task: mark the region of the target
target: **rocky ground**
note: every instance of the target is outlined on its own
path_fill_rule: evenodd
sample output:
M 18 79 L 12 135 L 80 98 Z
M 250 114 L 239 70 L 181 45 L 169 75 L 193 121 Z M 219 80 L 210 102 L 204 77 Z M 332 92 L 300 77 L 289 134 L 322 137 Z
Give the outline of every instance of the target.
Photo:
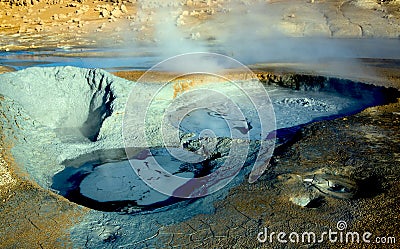
M 195 246 L 203 248 L 265 248 L 273 247 L 281 248 L 283 244 L 276 242 L 260 244 L 255 237 L 266 227 L 272 231 L 296 232 L 311 231 L 320 234 L 328 228 L 335 229 L 337 222 L 342 220 L 347 222 L 348 227 L 346 231 L 369 231 L 376 236 L 399 236 L 398 225 L 400 221 L 398 216 L 399 208 L 397 204 L 399 200 L 400 175 L 398 169 L 400 158 L 398 143 L 399 145 L 400 102 L 385 106 L 370 108 L 356 115 L 331 121 L 320 122 L 304 128 L 292 144 L 278 152 L 274 159 L 270 173 L 266 174 L 262 180 L 253 185 L 244 184 L 231 190 L 228 197 L 215 204 L 217 213 L 210 215 L 201 215 L 179 224 L 167 227 L 161 227 L 156 238 L 171 246 Z M 304 177 L 305 172 L 314 172 L 315 176 L 322 174 L 338 175 L 343 179 L 352 179 L 358 183 L 358 195 L 350 199 L 342 199 L 324 194 L 318 199 L 305 190 L 300 190 L 302 186 L 299 176 Z M 288 244 L 289 248 L 305 247 L 326 248 L 348 248 L 348 244 L 329 244 L 302 243 L 298 244 Z M 373 245 L 351 245 L 355 248 L 374 248 Z M 252 199 L 246 200 L 250 192 Z M 299 205 L 306 205 L 302 209 Z
M 34 0 L 1 0 L 0 5 L 0 49 L 5 51 L 38 48 L 103 47 L 132 46 L 143 43 L 152 46 L 165 42 L 168 35 L 161 33 L 169 29 L 169 35 L 193 40 L 223 42 L 236 34 L 246 34 L 245 26 L 253 26 L 256 33 L 247 35 L 276 36 L 276 32 L 289 36 L 301 37 L 306 36 L 345 37 L 399 37 L 400 13 L 398 0 L 379 1 L 369 0 L 360 0 L 346 1 L 338 0 L 264 1 L 204 0 L 170 1 L 141 1 L 131 0 L 127 1 L 57 0 L 38 1 Z M 242 23 L 236 22 L 239 15 L 246 21 Z

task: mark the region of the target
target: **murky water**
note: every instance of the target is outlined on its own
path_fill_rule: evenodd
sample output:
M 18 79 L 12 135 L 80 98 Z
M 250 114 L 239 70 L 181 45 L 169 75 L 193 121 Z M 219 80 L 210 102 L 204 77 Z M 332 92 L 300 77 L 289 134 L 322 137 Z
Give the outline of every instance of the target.
M 102 68 L 110 71 L 133 70 L 145 70 L 159 62 L 162 59 L 152 53 L 144 52 L 135 52 L 131 50 L 121 49 L 109 49 L 105 48 L 101 49 L 93 49 L 87 48 L 85 49 L 68 49 L 20 51 L 6 52 L 0 52 L 0 65 L 8 66 L 13 68 L 19 70 L 35 66 L 43 67 L 64 66 L 71 66 L 87 68 Z

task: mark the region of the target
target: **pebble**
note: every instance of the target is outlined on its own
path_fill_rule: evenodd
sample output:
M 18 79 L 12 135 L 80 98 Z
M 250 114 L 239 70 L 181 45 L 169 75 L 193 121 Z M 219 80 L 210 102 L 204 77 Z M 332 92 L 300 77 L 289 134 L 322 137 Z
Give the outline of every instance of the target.
M 128 11 L 125 5 L 123 3 L 120 8 L 123 13 L 128 13 Z
M 199 32 L 195 33 L 191 33 L 190 38 L 193 40 L 198 40 L 201 36 Z
M 104 9 L 103 8 L 100 12 L 100 17 L 106 18 L 110 16 L 110 12 L 108 10 Z
M 313 201 L 315 199 L 310 195 L 306 195 L 302 196 L 297 196 L 290 198 L 290 201 L 296 205 L 303 207 L 305 207 Z
M 186 24 L 185 23 L 183 20 L 184 16 L 183 18 L 183 15 L 181 15 L 177 18 L 176 23 L 176 25 L 179 26 Z
M 114 8 L 114 10 L 110 12 L 111 16 L 112 16 L 116 18 L 118 18 L 123 14 L 120 9 Z

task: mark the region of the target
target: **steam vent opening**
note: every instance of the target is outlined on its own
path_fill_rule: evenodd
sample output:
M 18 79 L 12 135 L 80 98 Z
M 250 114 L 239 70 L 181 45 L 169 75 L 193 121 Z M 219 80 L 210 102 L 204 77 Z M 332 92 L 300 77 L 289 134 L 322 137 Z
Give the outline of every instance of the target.
M 93 209 L 110 212 L 134 213 L 146 211 L 162 210 L 163 207 L 172 208 L 180 203 L 190 204 L 197 199 L 180 198 L 164 194 L 147 185 L 134 169 L 132 164 L 148 167 L 147 156 L 151 155 L 154 160 L 161 163 L 166 171 L 175 176 L 193 179 L 207 175 L 220 169 L 229 157 L 229 148 L 232 143 L 231 128 L 223 121 L 223 117 L 209 110 L 201 108 L 191 112 L 184 112 L 176 122 L 173 113 L 168 118 L 171 125 L 179 128 L 180 146 L 172 147 L 157 146 L 130 148 L 132 157 L 128 159 L 124 148 L 105 148 L 92 150 L 62 162 L 63 168 L 51 176 L 50 188 L 71 201 Z M 351 115 L 371 106 L 394 102 L 400 95 L 397 90 L 374 86 L 359 82 L 319 76 L 311 76 L 297 75 L 289 84 L 281 83 L 262 82 L 269 95 L 275 111 L 278 146 L 284 146 L 302 126 L 308 123 Z M 92 82 L 103 82 L 96 87 L 102 89 L 100 93 L 94 93 L 88 104 L 87 116 L 78 128 L 81 132 L 81 138 L 74 137 L 64 140 L 66 135 L 59 135 L 61 140 L 72 145 L 82 138 L 87 138 L 87 144 L 99 143 L 108 139 L 107 131 L 112 130 L 112 126 L 118 123 L 115 118 L 116 109 L 119 108 L 117 87 L 113 87 L 112 81 L 119 81 L 116 77 L 109 79 L 103 75 L 102 77 L 95 77 L 90 80 L 85 79 L 85 84 L 95 84 Z M 249 134 L 250 142 L 243 170 L 247 175 L 253 165 L 259 146 L 259 125 L 257 118 L 250 115 L 244 119 L 238 119 L 234 130 L 243 134 Z M 199 156 L 192 164 L 176 158 L 176 154 L 184 156 L 195 151 Z M 152 86 L 146 86 L 144 91 L 152 91 Z M 33 172 L 35 179 L 39 179 L 37 172 Z M 170 191 L 174 193 L 181 190 L 177 188 Z M 193 99 L 192 103 L 199 100 Z

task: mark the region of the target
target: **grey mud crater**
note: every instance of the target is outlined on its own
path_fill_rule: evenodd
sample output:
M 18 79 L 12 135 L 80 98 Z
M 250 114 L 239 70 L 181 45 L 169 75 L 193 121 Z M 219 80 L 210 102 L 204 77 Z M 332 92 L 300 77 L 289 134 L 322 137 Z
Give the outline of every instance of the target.
M 258 146 L 256 137 L 250 140 L 250 147 L 244 168 L 227 187 L 206 197 L 197 199 L 182 199 L 166 196 L 155 191 L 142 182 L 129 165 L 124 149 L 121 124 L 126 101 L 134 83 L 114 76 L 102 70 L 67 67 L 55 67 L 53 68 L 33 68 L 1 75 L 0 91 L 4 97 L 0 100 L 2 106 L 8 107 L 2 119 L 15 120 L 11 135 L 15 136 L 17 142 L 12 150 L 13 155 L 17 163 L 22 166 L 32 179 L 45 189 L 50 189 L 81 205 L 85 205 L 93 209 L 81 222 L 71 229 L 72 239 L 78 248 L 90 236 L 92 246 L 100 246 L 107 240 L 98 235 L 97 230 L 107 228 L 111 234 L 125 234 L 117 240 L 121 245 L 142 240 L 154 234 L 160 223 L 165 225 L 184 220 L 200 213 L 209 213 L 213 211 L 213 202 L 227 196 L 229 188 L 242 182 L 249 170 Z M 292 88 L 275 85 L 270 82 L 264 82 L 275 110 L 279 146 L 283 146 L 300 127 L 308 123 L 326 119 L 331 119 L 358 112 L 367 107 L 390 102 L 400 95 L 396 90 L 333 78 L 318 78 L 314 81 L 311 76 L 307 82 L 297 82 L 297 87 Z M 143 164 L 146 157 L 142 154 L 152 151 L 153 155 L 165 165 L 170 173 L 187 177 L 201 176 L 217 169 L 227 158 L 229 147 L 233 141 L 225 132 L 221 117 L 212 112 L 196 111 L 185 117 L 180 132 L 181 144 L 168 144 L 172 148 L 183 148 L 189 151 L 204 152 L 204 146 L 209 146 L 212 152 L 205 156 L 199 153 L 199 162 L 191 164 L 183 163 L 171 157 L 155 135 L 151 148 L 132 148 L 137 153 L 134 159 Z M 257 134 L 257 119 L 251 117 L 243 121 L 237 128 L 238 132 Z M 157 89 L 157 84 L 142 84 L 140 92 L 133 93 L 137 99 Z M 215 128 L 219 131 L 202 137 L 201 131 Z M 132 135 L 133 139 L 137 139 L 139 144 L 142 138 Z M 109 220 L 107 224 L 99 223 L 99 220 Z M 122 213 L 143 215 L 120 215 Z

